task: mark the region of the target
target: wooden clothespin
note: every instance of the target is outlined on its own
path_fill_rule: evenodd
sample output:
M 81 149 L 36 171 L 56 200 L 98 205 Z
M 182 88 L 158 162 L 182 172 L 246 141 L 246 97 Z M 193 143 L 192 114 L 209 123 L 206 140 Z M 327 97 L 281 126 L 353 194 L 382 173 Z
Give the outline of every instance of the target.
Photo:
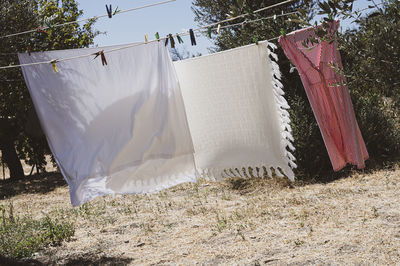
M 194 33 L 192 29 L 190 29 L 189 32 L 192 46 L 197 45 Z
M 253 37 L 253 41 L 257 46 L 258 44 L 258 37 L 256 36 Z
M 99 56 L 101 56 L 102 65 L 105 66 L 103 65 L 107 65 L 107 61 L 105 57 L 104 52 L 103 50 L 100 51 L 94 54 L 95 56 L 94 60 L 95 59 Z
M 48 29 L 53 30 L 54 30 L 54 25 L 49 22 L 51 21 L 45 21 L 44 23 Z
M 179 35 L 180 34 L 176 34 L 177 39 L 180 44 L 185 42 L 183 40 Z
M 169 37 L 167 34 L 165 41 L 165 46 L 167 46 L 169 42 Z
M 208 31 L 207 34 L 208 32 L 208 36 L 211 40 L 212 34 L 212 28 L 210 27 L 208 27 Z
M 113 13 L 113 15 L 115 15 L 121 11 L 117 8 L 119 7 L 117 6 Z M 111 10 L 111 6 L 110 4 L 110 8 Z
M 104 6 L 106 6 L 106 10 L 109 18 L 112 18 L 113 15 L 112 10 L 112 5 L 110 4 L 109 8 L 107 4 Z
M 217 34 L 220 35 L 221 27 L 220 23 L 219 25 L 218 23 L 217 30 Z
M 49 63 L 53 66 L 52 67 L 54 73 L 58 73 L 60 71 L 58 71 L 56 63 L 59 62 L 57 60 L 53 60 Z
M 148 35 L 146 33 L 144 37 L 145 37 L 145 42 L 147 45 L 148 41 Z
M 286 34 L 284 29 L 282 27 L 280 30 L 281 35 L 285 37 L 286 37 Z
M 38 27 L 37 29 L 36 27 L 36 32 L 39 33 L 43 33 L 47 35 L 48 34 L 47 31 L 45 31 L 43 27 Z
M 172 34 L 170 34 L 168 35 L 170 40 L 171 48 L 175 48 L 175 41 Z

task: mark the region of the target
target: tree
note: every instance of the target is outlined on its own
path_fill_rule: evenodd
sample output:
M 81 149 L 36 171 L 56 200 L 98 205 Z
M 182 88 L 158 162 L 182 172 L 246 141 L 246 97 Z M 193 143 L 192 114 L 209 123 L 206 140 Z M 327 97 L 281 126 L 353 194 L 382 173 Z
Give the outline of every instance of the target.
M 340 47 L 342 54 L 347 81 L 357 113 L 359 124 L 364 136 L 368 148 L 376 160 L 384 162 L 400 159 L 400 129 L 399 122 L 400 100 L 400 56 L 399 52 L 400 32 L 400 1 L 391 1 L 364 17 L 357 18 L 359 25 L 358 29 L 348 31 L 341 35 Z
M 19 159 L 24 159 L 30 164 L 42 168 L 45 163 L 44 155 L 50 153 L 44 135 L 40 133 L 40 126 L 33 130 L 31 126 L 26 126 L 35 116 L 34 108 L 20 69 L 14 68 L 0 71 L 0 148 L 2 152 L 2 159 L 9 167 L 12 178 L 23 177 L 23 170 Z M 83 11 L 78 9 L 76 0 L 2 0 L 0 4 L 0 9 L 3 14 L 0 18 L 1 36 L 33 29 L 48 25 L 53 25 L 75 21 L 83 15 Z M 32 51 L 41 51 L 87 47 L 92 44 L 94 37 L 99 33 L 93 30 L 94 19 L 81 26 L 75 23 L 60 27 L 52 27 L 43 31 L 39 30 L 33 33 L 5 38 L 0 38 L 0 65 L 18 64 L 17 52 L 25 52 L 28 48 Z

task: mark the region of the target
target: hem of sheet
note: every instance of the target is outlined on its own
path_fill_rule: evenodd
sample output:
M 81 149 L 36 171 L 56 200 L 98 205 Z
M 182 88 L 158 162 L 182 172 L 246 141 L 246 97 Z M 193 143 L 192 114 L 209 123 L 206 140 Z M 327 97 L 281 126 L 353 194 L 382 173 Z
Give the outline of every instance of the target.
M 135 167 L 126 168 L 122 170 L 109 175 L 105 175 L 96 177 L 88 177 L 78 186 L 72 182 L 69 182 L 69 189 L 71 196 L 71 202 L 72 206 L 78 206 L 101 196 L 112 195 L 112 196 L 119 195 L 146 194 L 150 194 L 158 192 L 162 190 L 167 189 L 180 184 L 188 182 L 194 183 L 197 182 L 197 178 L 195 169 L 193 164 L 193 167 L 188 167 L 185 171 L 177 172 L 172 174 L 159 176 L 150 177 L 146 176 L 140 177 L 130 181 L 131 188 L 126 191 L 117 191 L 108 187 L 108 181 L 119 175 L 129 175 L 129 171 L 133 170 L 135 173 Z M 185 154 L 175 159 L 182 158 L 182 164 L 186 160 L 194 161 L 193 154 Z M 76 195 L 78 193 L 83 197 L 77 197 L 72 195 Z

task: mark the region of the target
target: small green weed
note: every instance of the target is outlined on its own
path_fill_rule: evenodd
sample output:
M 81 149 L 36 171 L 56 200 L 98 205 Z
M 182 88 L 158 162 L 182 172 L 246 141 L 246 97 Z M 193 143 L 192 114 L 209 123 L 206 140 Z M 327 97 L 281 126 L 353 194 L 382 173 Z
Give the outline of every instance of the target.
M 48 215 L 40 220 L 36 220 L 29 216 L 19 217 L 14 214 L 13 206 L 11 203 L 8 208 L 0 204 L 0 210 L 1 214 L 0 219 L 0 255 L 10 258 L 24 258 L 31 257 L 36 252 L 48 245 L 59 245 L 64 240 L 69 240 L 74 235 L 75 230 L 72 224 L 63 222 L 59 224 L 58 220 L 52 220 Z

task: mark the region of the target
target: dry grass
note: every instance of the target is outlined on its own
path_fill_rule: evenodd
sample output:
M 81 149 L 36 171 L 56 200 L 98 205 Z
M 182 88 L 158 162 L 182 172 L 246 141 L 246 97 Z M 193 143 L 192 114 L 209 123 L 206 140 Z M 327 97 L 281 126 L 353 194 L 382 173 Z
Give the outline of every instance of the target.
M 49 264 L 75 264 L 190 265 L 194 264 L 209 265 L 220 264 L 224 265 L 341 264 L 351 265 L 358 264 L 392 265 L 400 264 L 400 169 L 379 171 L 369 174 L 355 173 L 349 177 L 325 184 L 291 185 L 283 179 L 273 179 L 229 180 L 219 183 L 200 182 L 196 184 L 185 184 L 148 196 L 103 197 L 77 208 L 71 208 L 69 201 L 68 189 L 65 185 L 54 187 L 48 191 L 41 191 L 10 194 L 8 198 L 0 201 L 4 205 L 11 201 L 20 213 L 30 213 L 37 218 L 46 215 L 75 223 L 76 232 L 73 241 L 64 243 L 59 247 L 53 247 L 36 254 L 34 261 Z

